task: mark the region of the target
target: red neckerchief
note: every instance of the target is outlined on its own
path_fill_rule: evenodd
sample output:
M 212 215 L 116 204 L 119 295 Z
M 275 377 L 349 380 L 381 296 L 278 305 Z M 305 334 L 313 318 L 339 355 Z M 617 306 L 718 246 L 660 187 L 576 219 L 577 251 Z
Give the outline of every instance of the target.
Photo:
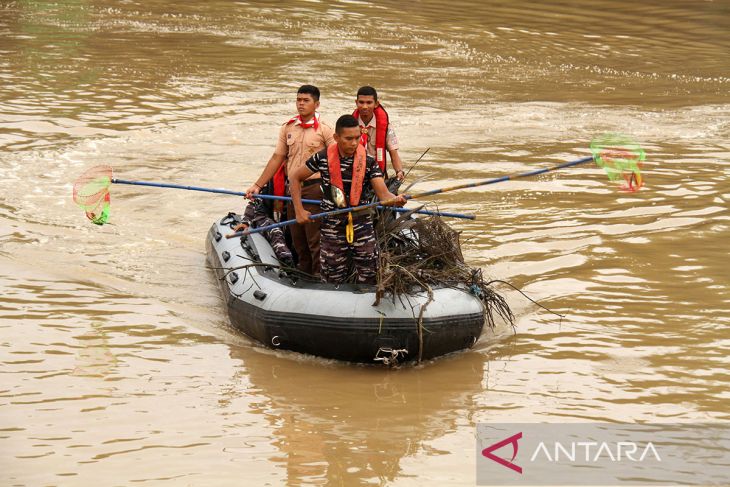
M 358 206 L 363 187 L 364 178 L 366 169 L 367 157 L 364 146 L 358 145 L 354 157 L 352 172 L 352 180 L 349 197 L 350 206 Z M 332 143 L 327 149 L 327 158 L 330 180 L 330 184 L 338 188 L 344 193 L 344 188 L 341 170 L 339 149 L 336 143 Z
M 300 115 L 295 116 L 287 122 L 287 125 L 293 123 L 300 126 L 305 129 L 308 128 L 314 128 L 316 131 L 319 127 L 319 119 L 320 115 L 316 111 L 314 116 L 311 120 L 307 122 L 303 122 Z

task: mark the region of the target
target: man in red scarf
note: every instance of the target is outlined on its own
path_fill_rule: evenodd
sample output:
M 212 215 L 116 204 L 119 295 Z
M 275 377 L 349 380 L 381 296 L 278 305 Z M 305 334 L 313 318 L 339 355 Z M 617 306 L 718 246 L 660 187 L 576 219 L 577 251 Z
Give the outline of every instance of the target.
M 368 203 L 366 187 L 371 186 L 380 201 L 392 205 L 403 206 L 406 202 L 404 195 L 396 196 L 390 192 L 385 184 L 381 170 L 374 158 L 366 154 L 364 147 L 359 144 L 361 135 L 357 119 L 350 115 L 343 115 L 337 120 L 334 138 L 336 142 L 309 158 L 304 165 L 289 175 L 292 199 L 298 223 L 310 225 L 310 213 L 301 204 L 302 194 L 298 184 L 319 173 L 324 190 L 321 205 L 322 211 L 330 211 L 339 208 L 352 207 Z M 321 277 L 324 282 L 343 283 L 348 276 L 348 258 L 352 258 L 358 283 L 375 284 L 377 275 L 378 249 L 374 234 L 372 214 L 368 211 L 325 216 L 321 224 Z
M 353 115 L 358 121 L 361 131 L 360 143 L 365 147 L 368 155 L 375 158 L 381 170 L 387 179 L 387 154 L 389 154 L 396 177 L 401 181 L 404 177 L 404 173 L 401 160 L 398 151 L 398 142 L 395 133 L 390 125 L 388 114 L 378 100 L 377 90 L 370 86 L 363 86 L 358 89 L 356 100 L 356 109 Z
M 283 124 L 280 130 L 276 148 L 262 173 L 253 185 L 246 190 L 246 197 L 250 199 L 255 195 L 274 177 L 275 189 L 278 182 L 282 185 L 284 175 L 280 168 L 285 165 L 286 174 L 291 174 L 304 165 L 305 161 L 315 153 L 334 143 L 333 130 L 328 124 L 320 119 L 318 111 L 320 92 L 316 86 L 304 85 L 298 89 L 296 106 L 299 114 Z M 320 231 L 318 223 L 303 225 L 291 225 L 292 242 L 298 257 L 298 269 L 317 276 L 320 271 Z M 302 197 L 306 199 L 320 200 L 322 196 L 319 175 L 315 175 L 303 182 Z M 316 205 L 306 205 L 309 212 L 316 213 L 320 207 Z M 288 214 L 294 216 L 294 208 L 290 203 L 288 207 Z M 281 180 L 277 182 L 277 175 Z

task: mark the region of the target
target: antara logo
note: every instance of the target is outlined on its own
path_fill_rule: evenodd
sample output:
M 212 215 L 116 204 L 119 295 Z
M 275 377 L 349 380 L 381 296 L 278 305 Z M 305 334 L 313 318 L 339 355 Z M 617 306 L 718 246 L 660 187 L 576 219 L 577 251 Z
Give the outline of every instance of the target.
M 540 441 L 535 449 L 529 461 L 534 462 L 542 456 L 545 461 L 553 463 L 582 462 L 596 463 L 606 459 L 612 462 L 619 462 L 627 460 L 634 462 L 643 462 L 649 456 L 661 463 L 662 459 L 651 441 L 643 445 L 632 442 L 619 442 L 615 444 L 611 443 L 590 441 L 580 442 L 570 442 L 566 444 L 555 441 L 552 449 L 547 446 L 545 442 Z M 519 449 L 518 440 L 522 439 L 524 433 L 520 432 L 512 436 L 493 444 L 482 450 L 482 455 L 487 458 L 520 474 L 524 473 L 522 467 L 514 463 Z M 510 444 L 512 445 L 512 455 L 509 461 L 494 454 L 495 451 Z
M 482 455 L 491 460 L 496 462 L 521 474 L 522 474 L 522 468 L 514 463 L 513 462 L 518 452 L 518 440 L 522 438 L 522 431 L 512 436 L 490 446 L 482 450 Z M 513 450 L 512 458 L 508 461 L 491 453 L 509 444 L 512 444 Z

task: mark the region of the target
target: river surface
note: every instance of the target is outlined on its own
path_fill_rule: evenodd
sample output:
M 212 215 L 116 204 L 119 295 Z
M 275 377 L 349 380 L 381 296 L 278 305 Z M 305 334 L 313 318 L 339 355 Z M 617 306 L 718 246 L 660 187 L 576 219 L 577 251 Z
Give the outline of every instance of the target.
M 482 422 L 660 422 L 730 420 L 730 280 L 728 273 L 730 223 L 730 2 L 683 0 L 614 1 L 286 2 L 69 0 L 62 2 L 0 1 L 0 485 L 190 485 L 454 486 L 475 484 L 475 424 Z M 243 211 L 241 198 L 183 191 L 114 185 L 110 225 L 93 226 L 70 198 L 74 179 L 89 166 L 111 164 L 117 178 L 242 189 L 254 181 L 272 152 L 279 125 L 293 116 L 296 87 L 306 82 L 322 89 L 321 114 L 330 121 L 353 109 L 356 88 L 375 85 L 393 121 L 406 167 L 431 148 L 408 177 L 424 190 L 531 170 L 588 155 L 591 139 L 606 131 L 621 131 L 636 139 L 647 152 L 642 191 L 625 193 L 596 166 L 583 165 L 533 178 L 443 194 L 431 202 L 445 210 L 478 214 L 477 221 L 452 221 L 462 233 L 464 257 L 492 278 L 508 281 L 564 318 L 559 318 L 506 287 L 502 289 L 517 318 L 515 330 L 503 325 L 484 334 L 472 350 L 421 365 L 394 369 L 354 366 L 262 349 L 231 327 L 212 272 L 206 268 L 204 240 L 211 223 L 229 211 Z

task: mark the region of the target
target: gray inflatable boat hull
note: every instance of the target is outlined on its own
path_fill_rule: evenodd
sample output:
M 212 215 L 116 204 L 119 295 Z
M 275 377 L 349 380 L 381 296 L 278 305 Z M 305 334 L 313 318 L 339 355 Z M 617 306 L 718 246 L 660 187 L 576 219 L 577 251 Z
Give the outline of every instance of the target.
M 207 260 L 215 270 L 232 324 L 253 339 L 270 348 L 293 351 L 343 361 L 363 363 L 388 363 L 430 359 L 470 347 L 478 340 L 484 326 L 484 307 L 480 300 L 465 290 L 448 288 L 433 289 L 433 300 L 428 304 L 428 294 L 403 295 L 396 298 L 386 297 L 375 307 L 375 287 L 347 284 L 338 286 L 293 279 L 279 269 L 272 248 L 262 235 L 254 234 L 241 238 L 226 239 L 241 217 L 233 213 L 212 225 L 207 237 Z M 426 305 L 419 325 L 419 312 Z

